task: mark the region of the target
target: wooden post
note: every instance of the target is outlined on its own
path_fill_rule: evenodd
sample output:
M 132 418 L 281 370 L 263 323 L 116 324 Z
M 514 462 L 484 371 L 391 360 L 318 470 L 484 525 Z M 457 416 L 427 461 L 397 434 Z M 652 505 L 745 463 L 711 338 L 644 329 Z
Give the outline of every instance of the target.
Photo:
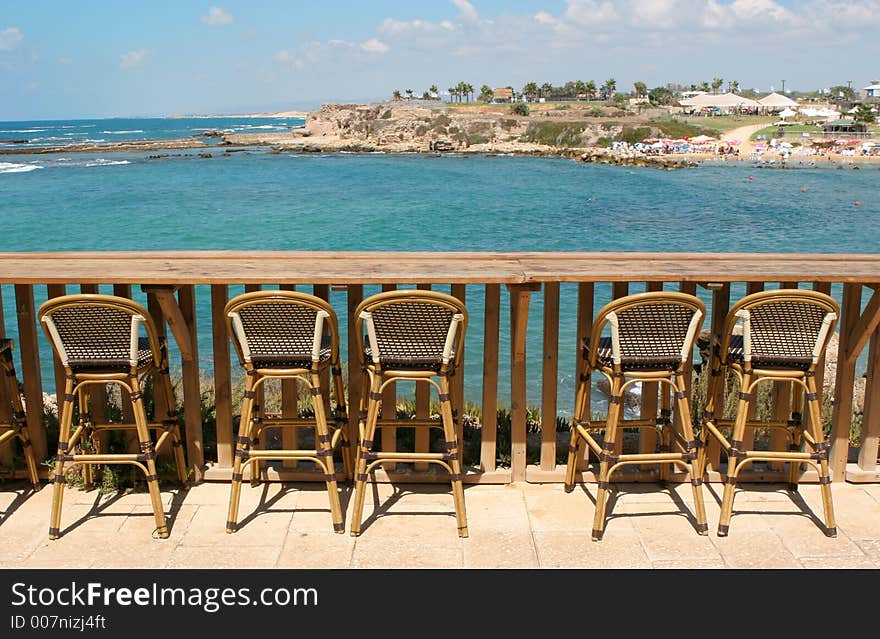
M 144 289 L 147 294 L 148 310 L 155 326 L 160 340 L 165 339 L 167 345 L 167 331 L 164 316 L 160 305 L 156 296 L 153 292 Z M 154 390 L 153 397 L 155 414 L 159 420 L 173 408 L 166 405 L 164 394 Z
M 556 461 L 556 430 L 558 377 L 560 286 L 559 282 L 549 282 L 544 285 L 543 331 L 544 335 L 543 344 L 541 442 L 541 450 L 540 465 L 542 470 L 555 471 Z
M 865 397 L 858 464 L 860 470 L 869 472 L 877 470 L 878 450 L 880 443 L 880 328 L 876 328 L 870 339 Z
M 591 334 L 594 311 L 594 283 L 578 283 L 577 312 L 577 339 L 575 351 L 576 357 L 574 376 L 577 386 L 580 382 L 579 377 L 585 338 Z M 589 450 L 587 446 L 583 446 L 583 453 L 578 459 L 578 470 L 584 470 L 588 469 Z M 586 392 L 587 420 L 593 419 L 590 407 L 591 381 L 587 383 Z
M 281 414 L 283 418 L 298 418 L 298 411 L 299 391 L 296 380 L 284 379 L 281 383 Z M 286 428 L 280 428 L 281 434 L 282 448 L 288 450 L 298 449 L 299 436 L 297 428 Z M 282 467 L 294 469 L 298 467 L 298 461 L 287 459 L 282 461 Z M 282 284 L 279 289 L 289 291 L 296 291 L 296 284 Z M 330 388 L 323 377 L 322 382 L 325 388 Z M 316 286 L 313 293 L 320 298 Z
M 47 458 L 47 444 L 46 431 L 43 427 L 42 416 L 43 410 L 41 373 L 37 335 L 36 317 L 33 286 L 24 284 L 16 284 L 15 291 L 19 337 L 18 344 L 22 366 L 21 374 L 26 404 L 26 419 L 36 462 L 39 464 Z
M 217 448 L 217 462 L 219 467 L 232 468 L 234 451 L 231 370 L 229 337 L 224 310 L 228 300 L 228 287 L 224 285 L 211 285 L 211 302 L 213 342 L 215 409 Z
M 655 382 L 642 383 L 640 414 L 640 419 L 653 419 L 657 417 L 658 411 L 658 392 L 670 392 L 668 387 Z M 640 429 L 639 448 L 639 453 L 654 453 L 656 449 L 657 432 L 653 429 Z M 655 292 L 663 290 L 663 282 L 646 282 L 646 292 Z M 645 464 L 641 466 L 642 470 L 648 470 L 652 469 L 652 464 Z
M 382 403 L 381 418 L 384 420 L 396 420 L 396 406 L 397 400 L 396 383 L 389 383 L 382 392 Z M 396 439 L 397 435 L 397 427 L 380 427 L 381 447 L 382 452 L 397 452 L 397 447 Z M 393 472 L 396 468 L 396 463 L 392 462 L 386 462 L 381 466 L 389 472 Z M 383 284 L 381 290 L 385 292 L 397 290 L 396 284 Z M 429 429 L 419 428 L 414 431 L 419 434 L 421 430 L 427 435 Z M 422 463 L 420 470 L 426 469 L 427 463 Z M 426 444 L 425 451 L 429 450 Z
M 456 427 L 458 440 L 462 442 L 461 460 L 463 464 L 463 426 L 464 404 L 465 352 L 465 340 L 462 343 L 462 351 L 459 355 L 460 366 L 455 372 L 451 385 L 452 391 L 452 404 L 453 414 L 456 421 Z M 460 300 L 462 304 L 466 304 L 466 284 L 452 284 L 451 289 L 451 295 Z
M 712 329 L 712 335 L 720 340 L 724 325 L 730 306 L 730 283 L 725 283 L 713 290 L 712 297 L 711 323 Z M 714 437 L 709 438 L 707 466 L 714 471 L 718 471 L 720 464 L 720 445 Z M 726 384 L 724 373 L 722 373 L 722 379 L 715 396 L 715 415 L 720 419 L 723 414 L 724 406 L 724 388 Z
M 824 352 L 818 363 L 816 369 L 817 390 L 816 392 L 820 407 L 822 405 L 823 397 L 825 390 L 824 378 L 825 372 L 825 354 Z M 827 282 L 815 282 L 812 290 L 830 295 L 831 293 L 831 284 Z M 806 411 L 805 420 L 808 425 L 809 419 L 810 412 Z
M 193 469 L 193 479 L 194 483 L 202 482 L 204 471 L 204 458 L 200 400 L 201 400 L 199 372 L 198 347 L 195 296 L 195 287 L 191 285 L 185 285 L 178 290 L 178 301 L 190 341 L 191 359 L 183 359 L 182 365 L 184 400 L 184 417 L 186 432 L 187 458 Z
M 526 416 L 526 343 L 530 295 L 534 287 L 530 285 L 507 285 L 510 293 L 511 315 L 510 350 L 511 362 L 511 461 L 512 482 L 524 481 L 526 477 L 526 449 L 527 443 Z
M 5 424 L 12 424 L 13 422 L 9 393 L 7 389 L 7 384 L 0 382 L 0 423 Z M 0 465 L 11 468 L 13 467 L 14 453 L 14 446 L 0 446 Z M 5 313 L 4 315 L 2 296 L 2 287 L 0 287 L 0 338 L 6 338 Z
M 428 419 L 430 415 L 431 387 L 426 383 L 417 384 L 415 388 L 416 414 L 417 419 Z M 415 431 L 415 437 L 414 450 L 417 452 L 429 452 L 430 444 L 430 430 L 426 428 L 417 428 Z M 426 462 L 416 462 L 414 466 L 415 470 L 421 472 L 427 471 L 429 464 Z M 417 290 L 431 290 L 431 284 L 417 284 Z
M 750 427 L 746 427 L 743 438 L 743 450 L 753 450 L 756 443 L 754 443 L 756 432 L 755 428 Z M 750 295 L 764 290 L 765 286 L 764 282 L 748 282 L 747 287 L 746 294 Z M 757 415 L 757 401 L 751 401 L 747 419 L 751 421 L 755 420 Z M 755 395 L 757 398 L 757 389 Z
M 359 441 L 359 430 L 358 425 L 359 419 L 362 373 L 359 362 L 364 355 L 357 350 L 357 340 L 355 334 L 355 324 L 356 320 L 355 313 L 357 307 L 363 299 L 363 285 L 347 285 L 348 353 L 348 394 L 349 440 L 352 446 L 356 446 Z
M 485 284 L 485 295 L 483 373 L 481 435 L 481 468 L 483 472 L 493 472 L 496 467 L 497 443 L 497 406 L 499 350 L 500 306 L 500 284 Z
M 838 355 L 832 421 L 830 465 L 833 481 L 842 481 L 845 477 L 845 471 L 849 448 L 849 437 L 852 420 L 853 392 L 856 358 L 848 359 L 845 354 L 850 349 L 853 329 L 860 319 L 860 305 L 863 285 L 855 283 L 844 283 L 839 336 Z

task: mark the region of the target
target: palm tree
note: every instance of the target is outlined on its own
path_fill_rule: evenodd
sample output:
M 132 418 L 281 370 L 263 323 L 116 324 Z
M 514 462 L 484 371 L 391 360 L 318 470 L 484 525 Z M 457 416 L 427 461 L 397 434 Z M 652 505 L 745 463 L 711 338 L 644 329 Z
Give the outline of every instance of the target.
M 394 100 L 400 100 L 401 98 L 401 93 L 399 90 L 395 89 L 393 92 L 393 96 L 392 96 Z
M 429 93 L 433 96 L 439 96 L 439 90 L 436 84 L 432 84 L 428 89 Z
M 709 83 L 705 81 L 702 81 L 700 85 L 700 90 L 704 92 L 708 92 L 710 90 Z
M 573 84 L 575 85 L 576 97 L 586 94 L 586 85 L 582 80 L 578 80 Z
M 590 99 L 594 97 L 597 89 L 594 81 L 590 80 L 585 85 L 585 92 Z
M 645 83 L 639 81 L 634 83 L 634 88 L 637 99 L 643 97 L 647 95 L 647 87 Z
M 493 89 L 489 86 L 484 84 L 481 88 L 480 95 L 478 100 L 485 102 L 489 102 L 493 99 L 494 93 Z
M 738 93 L 740 86 L 738 81 L 731 81 L 729 84 L 730 91 L 734 93 Z
M 553 87 L 550 83 L 546 83 L 546 82 L 541 85 L 540 90 L 541 97 L 548 98 L 553 94 Z
M 407 98 L 411 99 L 413 96 L 413 89 L 406 89 L 405 92 L 407 96 Z
M 605 98 L 609 97 L 611 95 L 615 92 L 616 88 L 616 79 L 610 78 L 602 85 L 601 90 Z
M 717 94 L 718 90 L 723 84 L 723 79 L 719 77 L 717 77 L 712 80 L 711 86 L 714 94 Z
M 431 99 L 431 95 L 429 91 L 425 91 L 422 95 L 422 100 L 426 100 L 426 101 Z
M 528 99 L 534 100 L 536 97 L 539 91 L 538 85 L 534 82 L 529 82 L 523 87 L 522 92 L 526 97 Z
M 467 101 L 470 101 L 470 98 L 474 96 L 475 91 L 473 86 L 468 83 L 464 83 L 465 96 L 471 96 L 467 98 Z
M 447 90 L 451 97 L 450 102 L 452 102 L 454 97 L 455 99 L 458 95 L 458 87 L 451 87 Z

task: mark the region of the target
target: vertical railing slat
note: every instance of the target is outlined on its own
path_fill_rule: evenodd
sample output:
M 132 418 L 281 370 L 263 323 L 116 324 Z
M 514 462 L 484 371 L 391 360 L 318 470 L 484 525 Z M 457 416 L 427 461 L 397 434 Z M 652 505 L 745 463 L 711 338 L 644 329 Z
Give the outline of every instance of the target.
M 416 419 L 428 419 L 430 415 L 431 387 L 427 384 L 422 383 L 420 384 L 415 384 L 415 393 L 416 415 Z M 430 429 L 422 428 L 416 428 L 415 433 L 414 451 L 419 452 L 428 452 L 430 447 Z M 414 466 L 416 471 L 427 471 L 429 464 L 426 462 L 416 462 Z M 431 290 L 431 284 L 417 284 L 417 290 Z
M 281 414 L 283 418 L 298 418 L 298 407 L 299 391 L 297 381 L 292 379 L 283 379 L 281 383 Z M 281 445 L 283 449 L 290 450 L 298 448 L 299 437 L 298 428 L 285 427 L 280 429 L 281 433 Z M 294 469 L 298 467 L 298 461 L 288 459 L 282 461 L 282 467 Z M 293 284 L 283 284 L 279 286 L 280 290 L 295 291 L 297 287 Z M 316 296 L 321 297 L 318 293 L 324 293 L 315 286 L 313 292 Z M 330 388 L 325 383 L 324 388 Z
M 204 472 L 203 432 L 201 418 L 201 400 L 195 294 L 195 287 L 191 285 L 183 285 L 178 292 L 178 303 L 189 334 L 192 355 L 191 359 L 183 359 L 182 366 L 184 398 L 184 418 L 186 433 L 187 459 L 193 471 L 193 480 L 196 484 L 202 481 Z
M 386 420 L 396 420 L 396 415 L 397 396 L 396 383 L 392 382 L 387 385 L 382 392 L 381 415 L 381 419 Z M 397 437 L 397 428 L 393 427 L 384 427 L 380 429 L 381 449 L 384 452 L 397 452 L 397 447 L 396 439 Z M 396 468 L 396 463 L 392 462 L 386 462 L 381 465 L 386 471 L 393 472 Z M 396 284 L 383 284 L 381 288 L 382 292 L 388 292 L 397 290 Z M 429 429 L 417 428 L 415 433 L 429 434 Z M 421 464 L 420 467 L 426 467 L 428 464 Z M 427 451 L 427 442 L 424 449 Z
M 748 427 L 744 430 L 743 443 L 743 450 L 754 450 L 756 432 L 756 428 Z M 750 295 L 764 290 L 765 286 L 765 282 L 747 282 L 746 294 Z M 752 401 L 749 408 L 748 420 L 755 420 L 757 415 L 757 402 Z
M 41 372 L 37 334 L 37 320 L 35 308 L 33 285 L 16 284 L 14 288 L 15 292 L 19 337 L 18 344 L 22 366 L 21 374 L 26 404 L 26 418 L 34 454 L 38 465 L 47 457 L 47 440 L 42 418 L 43 409 Z
M 55 385 L 56 406 L 59 411 L 64 393 L 66 378 L 64 367 L 56 356 L 53 350 L 52 354 Z M 49 299 L 66 295 L 66 286 L 62 284 L 51 284 L 47 286 L 47 298 Z M 60 421 L 60 413 L 58 417 Z
M 642 383 L 640 414 L 641 419 L 652 419 L 658 416 L 658 392 L 669 392 L 669 388 L 656 382 Z M 639 453 L 655 453 L 658 433 L 655 429 L 646 428 L 640 429 L 639 444 Z M 655 292 L 663 290 L 663 282 L 646 282 L 646 292 Z M 649 470 L 653 467 L 649 464 L 641 465 L 642 470 Z
M 211 285 L 211 304 L 213 340 L 215 411 L 217 458 L 218 467 L 232 468 L 234 451 L 232 392 L 231 374 L 230 343 L 224 310 L 228 300 L 228 285 Z
M 356 309 L 363 299 L 363 285 L 350 285 L 346 287 L 347 292 L 348 348 L 348 394 L 349 440 L 353 448 L 359 443 L 359 427 L 360 399 L 362 380 L 362 374 L 360 363 L 363 353 L 358 353 L 355 335 Z
M 578 284 L 577 304 L 577 317 L 576 358 L 574 376 L 576 388 L 581 382 L 580 377 L 584 345 L 584 340 L 591 335 L 593 319 L 595 285 L 591 282 L 583 282 Z M 578 459 L 578 470 L 584 470 L 588 468 L 589 458 L 589 450 L 588 446 L 582 446 L 583 453 Z M 590 407 L 591 393 L 591 380 L 587 380 L 586 394 L 587 420 L 592 419 L 592 412 Z
M 863 471 L 876 471 L 878 458 L 878 446 L 880 446 L 880 326 L 872 334 L 869 344 L 868 364 L 865 395 L 858 462 L 859 469 Z
M 453 393 L 451 398 L 453 413 L 456 423 L 456 429 L 458 440 L 463 442 L 464 398 L 464 387 L 465 369 L 464 364 L 466 356 L 465 349 L 465 343 L 463 340 L 462 345 L 462 351 L 459 356 L 459 360 L 462 364 L 455 372 L 451 386 Z M 453 284 L 451 287 L 451 295 L 459 300 L 466 305 L 466 284 Z M 463 451 L 460 454 L 463 459 Z
M 844 283 L 839 330 L 839 341 L 832 421 L 830 465 L 833 481 L 840 481 L 844 480 L 849 448 L 849 438 L 852 421 L 853 393 L 856 359 L 847 360 L 846 354 L 849 349 L 852 329 L 860 320 L 862 285 L 857 283 Z
M 711 325 L 713 338 L 721 339 L 721 335 L 724 327 L 725 320 L 730 308 L 730 283 L 725 283 L 712 291 Z M 720 464 L 720 445 L 714 437 L 710 437 L 708 446 L 707 465 L 711 470 L 718 471 Z M 723 415 L 724 409 L 724 388 L 726 384 L 726 379 L 723 375 L 715 396 L 715 416 L 720 419 Z
M 124 423 L 135 423 L 133 409 L 130 397 L 128 393 L 121 392 L 121 407 L 122 419 Z M 126 444 L 126 450 L 131 451 L 138 451 L 138 443 L 136 431 L 132 430 L 127 430 L 123 433 Z M 114 295 L 128 299 L 132 299 L 132 292 L 131 285 L 127 284 L 114 284 L 113 289 Z
M 553 471 L 556 465 L 556 426 L 558 377 L 560 286 L 559 282 L 549 282 L 544 285 L 543 316 L 543 344 L 541 436 L 541 447 L 540 466 L 542 470 Z
M 481 410 L 481 443 L 480 464 L 483 472 L 493 472 L 496 467 L 497 443 L 497 408 L 500 318 L 500 284 L 485 284 L 485 295 L 483 373 L 482 403 Z
M 511 315 L 510 345 L 511 415 L 511 464 L 512 482 L 524 481 L 526 477 L 527 448 L 526 413 L 526 349 L 529 306 L 531 287 L 526 285 L 508 285 L 510 293 Z

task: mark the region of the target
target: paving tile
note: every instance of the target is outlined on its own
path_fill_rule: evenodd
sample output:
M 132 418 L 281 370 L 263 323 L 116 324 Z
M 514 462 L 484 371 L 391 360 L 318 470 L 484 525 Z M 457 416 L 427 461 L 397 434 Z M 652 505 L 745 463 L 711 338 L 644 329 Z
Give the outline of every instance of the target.
M 880 567 L 880 539 L 875 538 L 868 540 L 856 540 L 855 542 L 865 555 L 870 558 L 877 567 Z
M 806 516 L 790 515 L 765 515 L 765 519 L 771 527 L 782 540 L 787 549 L 799 560 L 808 557 L 843 557 L 864 556 L 861 550 L 844 532 L 839 530 L 837 538 L 829 538 L 824 533 L 824 529 L 812 519 Z
M 740 526 L 727 537 L 718 537 L 710 528 L 710 539 L 722 556 L 725 567 L 733 569 L 796 568 L 801 567 L 801 563 L 792 554 L 772 529 L 760 517 L 748 526 Z
M 651 568 L 651 562 L 645 552 L 633 527 L 626 522 L 612 530 L 607 532 L 602 541 L 592 542 L 589 531 L 542 531 L 533 533 L 540 568 L 593 568 L 608 569 L 617 568 L 624 569 Z
M 285 543 L 277 562 L 277 567 L 284 568 L 346 568 L 350 566 L 356 538 L 351 537 L 347 531 L 343 534 L 337 534 L 333 532 L 319 532 L 291 531 L 287 536 Z
M 165 567 L 173 568 L 270 568 L 275 566 L 280 552 L 281 545 L 247 546 L 234 546 L 230 545 L 219 552 L 206 552 L 204 547 L 192 547 L 181 545 L 173 550 Z
M 708 536 L 699 535 L 696 530 L 694 521 L 673 503 L 631 504 L 621 507 L 621 512 L 617 517 L 627 520 L 635 529 L 648 557 L 652 562 L 665 561 L 684 561 L 703 562 L 721 560 L 721 555 Z M 606 523 L 606 538 L 613 529 Z
M 464 556 L 464 568 L 533 568 L 538 567 L 538 560 L 533 538 L 527 526 L 513 529 L 508 531 L 495 528 L 486 528 L 470 525 L 469 530 L 469 538 L 463 541 L 462 545 Z
M 225 505 L 219 506 L 200 506 L 186 530 L 181 541 L 181 545 L 196 547 L 238 548 L 245 546 L 256 546 L 275 545 L 278 549 L 283 545 L 292 515 L 291 511 L 247 513 L 240 517 L 238 530 L 232 534 L 226 533 L 227 509 Z
M 727 567 L 721 557 L 716 558 L 685 559 L 679 560 L 659 560 L 652 562 L 651 567 L 655 569 L 723 569 Z
M 468 541 L 459 538 L 454 518 L 429 514 L 422 514 L 415 516 L 384 516 L 377 519 L 364 529 L 356 540 L 351 567 L 384 568 L 457 568 L 463 566 L 463 554 L 462 545 Z
M 107 554 L 109 549 L 113 549 L 120 539 L 117 534 L 104 531 L 84 531 L 80 529 L 78 534 L 72 533 L 50 542 L 46 536 L 27 559 L 26 565 L 30 568 L 89 568 L 101 557 Z
M 167 565 L 178 544 L 178 540 L 172 537 L 167 539 L 159 539 L 129 536 L 127 537 L 117 536 L 103 553 L 99 553 L 93 558 L 90 568 L 161 568 Z
M 119 536 L 135 539 L 152 539 L 155 528 L 155 521 L 152 506 L 135 506 L 119 529 Z M 183 536 L 198 509 L 198 506 L 184 505 L 172 510 L 166 510 L 166 524 L 169 528 L 169 540 L 180 540 Z
M 596 484 L 588 484 L 585 493 L 582 486 L 576 486 L 572 493 L 565 493 L 560 485 L 542 485 L 538 488 L 528 488 L 523 490 L 532 531 L 591 531 L 595 509 Z
M 800 559 L 802 566 L 809 569 L 876 569 L 879 565 L 866 556 L 839 556 L 837 557 L 805 557 Z

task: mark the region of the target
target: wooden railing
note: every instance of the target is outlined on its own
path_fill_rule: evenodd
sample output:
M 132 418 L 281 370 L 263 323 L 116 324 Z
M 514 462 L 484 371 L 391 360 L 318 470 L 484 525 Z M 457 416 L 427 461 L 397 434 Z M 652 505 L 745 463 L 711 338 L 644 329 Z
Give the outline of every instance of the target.
M 807 287 L 836 295 L 840 304 L 839 345 L 831 429 L 831 462 L 835 481 L 878 481 L 880 418 L 880 255 L 727 254 L 723 253 L 410 253 L 350 252 L 201 252 L 85 253 L 0 253 L 0 284 L 14 287 L 15 317 L 0 295 L 0 333 L 13 323 L 17 324 L 16 348 L 27 406 L 27 418 L 38 459 L 51 457 L 42 420 L 43 382 L 54 392 L 63 382 L 63 371 L 55 363 L 54 380 L 42 379 L 40 358 L 49 352 L 37 325 L 36 308 L 39 300 L 74 292 L 108 292 L 129 297 L 143 296 L 161 331 L 168 329 L 180 358 L 187 455 L 196 480 L 229 480 L 233 456 L 233 377 L 239 373 L 230 362 L 230 348 L 222 311 L 233 287 L 255 290 L 261 286 L 297 287 L 327 299 L 344 295 L 346 301 L 336 309 L 352 330 L 354 309 L 368 290 L 439 286 L 483 312 L 470 318 L 471 331 L 482 335 L 482 352 L 465 352 L 465 361 L 482 362 L 480 391 L 474 399 L 482 403 L 479 454 L 466 469 L 465 480 L 472 483 L 561 482 L 565 469 L 557 461 L 556 421 L 559 404 L 572 398 L 559 396 L 559 375 L 574 376 L 580 344 L 603 300 L 642 290 L 678 290 L 702 296 L 710 310 L 706 326 L 717 332 L 736 295 L 777 287 Z M 527 391 L 529 351 L 541 350 L 540 399 L 541 428 L 539 451 L 535 464 L 528 464 Z M 858 358 L 867 345 L 866 394 L 856 461 L 849 462 L 854 388 Z M 200 400 L 200 372 L 213 380 L 216 404 L 216 441 L 207 442 L 215 452 L 206 459 Z M 497 416 L 500 378 L 507 378 L 510 416 L 510 450 L 500 450 Z M 406 469 L 399 465 L 376 474 L 379 480 L 447 481 L 419 466 Z M 360 393 L 353 339 L 341 353 L 348 366 L 349 407 L 357 407 Z M 786 419 L 790 411 L 788 387 L 778 382 L 772 396 L 775 419 Z M 293 480 L 313 478 L 307 470 L 288 466 L 270 469 L 269 478 Z M 527 338 L 533 299 L 540 297 L 542 313 L 540 339 Z M 644 417 L 657 413 L 657 389 L 645 385 L 639 410 Z M 781 467 L 752 470 L 750 480 L 785 480 Z M 419 390 L 414 397 L 416 418 L 428 418 L 431 398 Z M 709 480 L 720 480 L 722 460 L 718 448 L 710 449 Z M 464 409 L 464 373 L 454 379 L 458 415 Z M 287 383 L 282 388 L 284 411 L 290 412 L 297 390 Z M 631 475 L 633 480 L 657 480 L 654 470 L 644 467 Z M 654 450 L 654 434 L 646 431 L 637 445 L 643 450 Z M 200 370 L 200 349 L 211 351 L 212 370 Z M 560 322 L 574 323 L 575 332 L 560 343 Z M 386 451 L 397 445 L 391 429 L 380 440 Z M 357 431 L 357 409 L 349 408 L 351 435 Z M 585 459 L 580 461 L 581 478 L 594 481 Z M 386 391 L 386 405 L 403 396 L 396 388 Z M 414 446 L 423 451 L 429 443 L 426 435 L 419 435 Z M 509 454 L 510 466 L 496 463 L 500 452 Z M 210 322 L 197 316 L 197 309 L 210 309 Z M 509 334 L 501 325 L 509 307 Z M 815 472 L 805 471 L 804 481 L 816 481 Z M 571 370 L 560 370 L 560 361 L 569 361 Z M 291 433 L 282 443 L 295 446 Z M 198 331 L 210 327 L 209 339 Z M 99 406 L 95 419 L 104 419 Z

